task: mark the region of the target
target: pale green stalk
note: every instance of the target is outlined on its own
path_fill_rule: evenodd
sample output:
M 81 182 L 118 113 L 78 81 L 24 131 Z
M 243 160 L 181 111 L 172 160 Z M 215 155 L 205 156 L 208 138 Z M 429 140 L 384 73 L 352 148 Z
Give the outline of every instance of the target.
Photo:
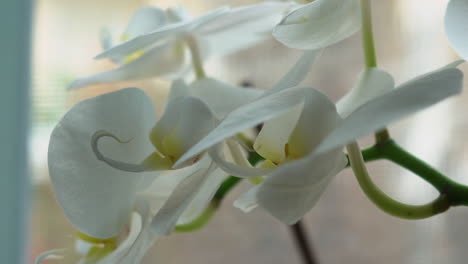
M 193 36 L 189 36 L 185 38 L 185 39 L 190 51 L 192 59 L 192 62 L 195 74 L 197 79 L 202 79 L 206 77 L 206 74 L 203 67 L 203 63 L 200 52 L 199 46 L 197 41 Z
M 424 219 L 446 211 L 450 206 L 446 196 L 442 195 L 430 203 L 422 205 L 409 205 L 396 201 L 387 195 L 376 185 L 373 182 L 369 175 L 363 159 L 363 157 L 357 142 L 353 142 L 347 146 L 350 164 L 361 188 L 369 199 L 379 208 L 389 214 L 394 216 L 406 219 Z
M 374 41 L 372 25 L 372 21 L 371 0 L 361 0 L 361 10 L 362 32 L 362 42 L 365 60 L 366 68 L 370 68 L 377 67 L 377 59 Z M 375 135 L 376 142 L 379 143 L 387 141 L 390 137 L 389 133 L 387 129 L 380 130 Z

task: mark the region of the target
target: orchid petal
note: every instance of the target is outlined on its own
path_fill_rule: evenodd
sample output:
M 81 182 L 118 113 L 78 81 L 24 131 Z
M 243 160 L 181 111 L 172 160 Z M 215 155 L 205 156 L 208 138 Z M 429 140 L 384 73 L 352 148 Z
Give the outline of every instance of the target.
M 447 6 L 445 18 L 445 28 L 446 34 L 452 46 L 460 56 L 464 59 L 468 59 L 468 2 L 465 0 L 450 0 Z
M 268 90 L 268 93 L 273 93 L 285 89 L 299 85 L 307 76 L 310 72 L 311 68 L 315 61 L 321 54 L 321 50 L 316 50 L 312 51 L 305 51 L 297 62 L 288 72 L 288 73 L 273 86 L 272 89 Z
M 445 99 L 461 92 L 462 86 L 463 73 L 457 69 L 444 67 L 440 70 L 435 71 L 428 75 L 414 79 L 402 85 L 393 91 L 376 98 L 362 105 L 349 115 L 321 144 L 318 151 L 324 152 L 346 144 L 358 138 L 379 130 L 385 127 L 390 123 L 424 109 Z
M 208 177 L 205 181 L 201 186 L 199 190 L 178 220 L 177 224 L 181 225 L 190 223 L 200 216 L 207 207 L 211 201 L 214 195 L 227 176 L 225 172 L 221 169 L 217 169 L 207 176 Z
M 303 105 L 299 105 L 294 107 L 286 113 L 264 123 L 261 130 L 256 139 L 253 146 L 256 152 L 266 159 L 267 159 L 278 164 L 286 159 L 285 147 L 289 140 L 289 138 L 295 127 L 302 111 Z
M 289 159 L 298 159 L 306 156 L 313 151 L 320 143 L 342 120 L 338 114 L 334 103 L 325 95 L 319 91 L 314 89 L 307 89 L 305 95 L 305 102 L 300 116 L 295 127 L 290 136 L 288 144 Z
M 160 210 L 164 204 L 174 191 L 178 184 L 191 175 L 202 168 L 206 168 L 209 167 L 211 160 L 207 154 L 202 159 L 195 164 L 178 170 L 173 170 L 155 179 L 149 187 L 139 194 L 143 199 L 150 201 L 151 211 L 156 212 Z M 185 224 L 192 221 L 201 214 L 208 205 L 219 186 L 226 177 L 226 174 L 221 170 L 217 169 L 210 174 L 205 182 L 201 185 L 200 189 L 193 198 L 189 205 L 179 219 L 178 218 L 177 224 Z
M 280 166 L 269 175 L 265 179 L 260 185 L 256 186 L 243 195 L 235 202 L 235 206 L 242 209 L 247 212 L 250 211 L 259 205 L 279 220 L 287 224 L 293 224 L 300 220 L 317 202 L 328 185 L 335 175 L 345 167 L 346 163 L 346 159 L 344 153 L 340 150 L 335 150 L 330 152 L 317 155 L 312 154 L 303 159 L 287 163 Z
M 224 118 L 228 113 L 262 95 L 264 91 L 258 89 L 239 87 L 210 78 L 203 78 L 192 83 L 190 86 L 193 96 L 199 97 L 203 101 L 212 109 L 218 119 Z
M 211 174 L 216 168 L 213 162 L 209 162 L 209 167 L 198 165 L 202 163 L 199 162 L 191 166 L 197 166 L 197 170 L 196 170 L 181 181 L 176 187 L 161 209 L 157 213 L 153 218 L 151 224 L 153 230 L 159 235 L 167 235 L 173 230 L 179 218 L 183 215 L 185 211 L 202 188 Z
M 164 25 L 167 23 L 167 17 L 165 11 L 159 8 L 151 7 L 147 6 L 139 9 L 135 12 L 130 21 L 125 32 L 129 37 L 134 37 L 151 32 Z
M 270 37 L 274 26 L 280 22 L 283 17 L 285 12 L 291 7 L 291 3 L 285 2 L 266 2 L 257 4 L 233 9 L 224 15 L 217 18 L 212 22 L 200 27 L 196 32 L 205 44 L 207 51 L 203 51 L 211 55 L 222 56 L 254 45 Z
M 211 21 L 217 17 L 229 11 L 229 9 L 225 7 L 214 10 L 200 17 L 191 20 L 178 22 L 178 23 L 169 24 L 147 34 L 141 35 L 115 46 L 112 48 L 103 52 L 95 57 L 97 59 L 119 56 L 126 56 L 140 50 L 142 50 L 154 45 L 168 40 L 169 39 L 177 37 L 181 34 L 186 32 L 191 29 L 195 28 Z
M 108 28 L 105 28 L 101 29 L 99 36 L 101 46 L 103 50 L 105 50 L 111 48 L 114 44 L 113 45 L 113 40 L 111 32 Z M 110 60 L 117 64 L 121 64 L 125 61 L 125 57 L 119 56 L 112 56 L 114 57 L 109 57 Z
M 142 224 L 143 219 L 139 214 L 134 212 L 131 217 L 129 233 L 125 240 L 119 245 L 117 249 L 100 261 L 99 260 L 99 264 L 123 263 L 120 260 L 126 255 L 137 239 L 139 235 L 142 230 L 143 222 Z
M 96 264 L 117 264 L 136 263 L 140 263 L 142 259 L 154 243 L 159 236 L 151 229 L 150 221 L 151 219 L 149 201 L 144 199 L 143 197 L 139 197 L 136 203 L 135 210 L 132 215 L 130 223 L 129 233 L 123 242 L 121 242 L 117 249 Z
M 79 88 L 87 85 L 112 82 L 125 81 L 139 79 L 149 78 L 157 76 L 171 78 L 184 70 L 186 59 L 186 55 L 182 45 L 180 44 L 173 46 L 171 42 L 167 44 L 162 46 L 159 46 L 147 51 L 143 55 L 132 61 L 112 70 L 99 73 L 75 80 L 69 87 L 71 89 Z
M 178 158 L 201 139 L 207 135 L 215 126 L 216 120 L 213 114 L 207 105 L 199 99 L 194 97 L 178 97 L 169 103 L 164 114 L 152 130 L 150 138 L 152 142 L 157 148 L 161 152 L 165 155 L 169 155 L 172 158 Z
M 226 31 L 238 27 L 242 27 L 247 24 L 247 26 L 260 20 L 264 20 L 266 16 L 267 17 L 273 15 L 283 15 L 283 13 L 291 7 L 291 3 L 279 2 L 265 2 L 261 3 L 232 9 L 228 12 L 223 15 L 216 18 L 211 23 L 200 26 L 196 31 L 202 34 L 212 34 Z M 254 30 L 258 30 L 254 27 L 249 27 Z M 274 24 L 270 25 L 271 30 Z
M 276 93 L 270 94 L 245 105 L 228 114 L 224 120 L 204 138 L 195 145 L 189 150 L 175 163 L 174 167 L 177 167 L 196 155 L 229 137 L 248 128 L 252 127 L 287 112 L 290 108 L 302 103 L 305 87 L 295 87 Z
M 135 163 L 140 162 L 150 153 L 154 150 L 147 138 L 148 132 L 156 119 L 151 100 L 143 91 L 133 88 L 129 88 L 99 96 L 78 103 L 66 114 L 55 128 L 51 136 L 48 155 L 50 175 L 57 199 L 67 217 L 75 227 L 85 234 L 96 238 L 109 238 L 117 235 L 127 221 L 133 206 L 137 186 L 144 174 L 132 174 L 113 169 L 96 158 L 90 144 L 92 136 L 96 131 L 103 130 L 110 131 L 124 139 L 133 139 L 128 144 L 118 144 L 111 140 L 101 140 L 100 147 L 103 152 L 111 154 L 112 158 Z
M 183 79 L 177 79 L 172 82 L 172 83 L 168 97 L 167 101 L 168 103 L 166 104 L 168 104 L 177 98 L 180 97 L 192 96 L 192 93 L 189 86 L 187 85 Z
M 271 172 L 273 169 L 259 168 L 254 168 L 250 166 L 239 165 L 226 161 L 222 152 L 222 147 L 215 147 L 209 150 L 209 155 L 213 160 L 222 170 L 231 175 L 236 176 L 242 178 L 259 177 L 264 176 Z
M 359 0 L 316 0 L 288 14 L 274 30 L 273 35 L 276 39 L 288 47 L 306 50 L 310 50 L 321 49 L 336 43 L 356 33 L 360 28 L 360 5 Z
M 341 98 L 337 104 L 338 111 L 342 117 L 345 117 L 358 108 L 358 107 L 371 100 L 387 93 L 393 90 L 395 86 L 393 78 L 390 74 L 377 68 L 370 68 L 361 72 L 358 82 L 353 89 L 342 98 Z

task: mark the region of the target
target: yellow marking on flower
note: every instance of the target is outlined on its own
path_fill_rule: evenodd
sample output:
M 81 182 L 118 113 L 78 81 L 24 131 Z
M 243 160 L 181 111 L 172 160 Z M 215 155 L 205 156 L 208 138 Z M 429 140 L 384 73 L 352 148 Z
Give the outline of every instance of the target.
M 85 263 L 93 263 L 99 261 L 105 257 L 117 248 L 117 238 L 115 237 L 105 239 L 97 238 L 87 235 L 81 232 L 77 232 L 77 237 L 81 240 L 93 245 L 86 254 L 85 259 Z
M 162 155 L 157 152 L 155 152 L 151 154 L 144 160 L 143 165 L 148 166 L 150 170 L 167 170 L 173 167 L 174 161 L 167 157 L 163 157 Z
M 266 144 L 262 144 L 258 141 L 255 141 L 253 147 L 257 153 L 258 153 L 263 157 L 268 160 L 270 160 L 275 163 L 279 163 L 282 161 L 283 157 L 283 153 L 281 153 L 271 146 L 273 146 L 273 144 L 272 143 Z
M 116 243 L 117 239 L 116 237 L 108 238 L 104 239 L 100 238 L 97 238 L 90 236 L 78 231 L 77 235 L 79 239 L 80 239 L 86 242 L 94 244 L 103 244 L 112 243 Z
M 124 58 L 124 63 L 129 63 L 141 57 L 144 53 L 144 51 L 142 50 L 138 50 L 128 55 Z M 122 34 L 120 41 L 123 42 L 128 40 L 132 37 L 127 33 L 123 33 L 125 34 Z
M 174 162 L 178 160 L 184 153 L 183 152 L 182 146 L 180 142 L 180 140 L 174 133 L 170 133 L 164 137 L 161 143 L 162 147 L 162 148 L 161 152 L 172 161 Z

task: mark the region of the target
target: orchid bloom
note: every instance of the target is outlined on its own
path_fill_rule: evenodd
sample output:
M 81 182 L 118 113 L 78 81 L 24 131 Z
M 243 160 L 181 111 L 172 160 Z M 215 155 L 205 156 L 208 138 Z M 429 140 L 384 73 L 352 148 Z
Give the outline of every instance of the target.
M 211 187 L 203 193 L 214 193 L 222 179 L 208 157 L 198 157 L 187 164 L 188 167 L 168 175 L 135 174 L 130 172 L 169 170 L 174 159 L 208 132 L 215 124 L 214 116 L 206 104 L 194 97 L 174 96 L 169 102 L 164 115 L 152 128 L 156 120 L 151 99 L 139 89 L 130 88 L 95 97 L 78 103 L 67 113 L 53 131 L 49 147 L 49 169 L 56 196 L 68 219 L 82 234 L 80 238 L 92 242 L 96 240 L 115 241 L 131 217 L 133 230 L 126 241 L 134 241 L 121 243 L 110 257 L 117 255 L 121 258 L 138 253 L 141 258 L 146 250 L 132 245 L 139 243 L 150 245 L 155 236 L 170 232 L 196 195 L 207 183 Z M 173 186 L 162 193 L 152 191 L 147 186 L 153 181 L 158 182 L 165 177 L 169 177 Z M 114 141 L 103 138 L 98 142 L 90 143 L 95 136 L 112 135 L 131 140 L 125 144 L 118 144 Z M 151 210 L 139 210 L 136 202 L 142 198 L 150 205 L 163 202 L 161 210 L 150 206 Z M 204 198 L 194 207 L 204 209 L 211 197 L 201 194 Z M 100 154 L 99 158 L 106 162 L 98 161 L 96 151 Z M 198 216 L 191 212 L 190 219 Z
M 321 49 L 341 41 L 357 32 L 361 28 L 360 13 L 360 5 L 359 0 L 315 0 L 313 1 L 300 1 L 303 2 L 310 2 L 294 10 L 290 13 L 274 28 L 273 35 L 278 41 L 291 48 L 306 50 L 310 50 Z
M 272 91 L 252 102 L 237 109 L 227 116 L 214 130 L 182 156 L 175 165 L 182 164 L 196 153 L 208 149 L 212 157 L 219 166 L 229 174 L 241 177 L 264 177 L 263 181 L 238 199 L 234 205 L 248 212 L 259 205 L 271 214 L 285 223 L 292 224 L 296 222 L 314 206 L 333 177 L 345 167 L 346 163 L 343 147 L 361 137 L 382 129 L 390 123 L 430 106 L 461 91 L 463 74 L 455 67 L 461 62 L 456 62 L 447 66 L 409 81 L 394 89 L 393 78 L 387 73 L 374 67 L 363 72 L 357 85 L 338 104 L 338 110 L 333 102 L 320 92 L 309 87 L 276 86 Z M 266 159 L 259 168 L 248 167 L 246 161 L 235 164 L 225 161 L 216 146 L 225 139 L 246 128 L 266 121 L 254 145 L 255 150 Z M 284 80 L 297 80 L 298 69 L 304 68 L 304 59 L 311 54 L 307 52 L 293 69 L 279 83 L 288 84 Z M 287 96 L 293 93 L 303 98 L 302 103 Z
M 164 114 L 154 125 L 156 119 L 150 98 L 139 89 L 129 88 L 103 95 L 83 101 L 74 106 L 63 118 L 52 133 L 49 149 L 49 169 L 56 196 L 67 217 L 80 232 L 81 239 L 89 242 L 107 245 L 109 251 L 115 247 L 115 240 L 133 213 L 131 226 L 137 231 L 131 231 L 126 241 L 135 242 L 124 242 L 106 258 L 113 258 L 122 254 L 126 256 L 137 249 L 141 258 L 145 252 L 132 244 L 143 243 L 149 246 L 157 235 L 170 233 L 176 223 L 184 224 L 193 220 L 205 209 L 221 182 L 225 177 L 225 173 L 215 167 L 210 158 L 202 153 L 184 164 L 185 168 L 173 171 L 172 166 L 185 152 L 209 132 L 219 120 L 234 109 L 258 97 L 263 92 L 234 86 L 209 78 L 204 78 L 187 85 L 182 80 L 174 81 Z M 150 210 L 135 209 L 137 203 L 143 202 L 152 205 Z M 148 172 L 171 170 L 169 175 L 149 175 Z M 229 102 L 220 101 L 218 96 L 229 96 Z M 101 249 L 99 258 L 105 253 Z
M 453 47 L 456 51 L 463 59 L 468 60 L 468 26 L 467 28 L 468 20 L 468 0 L 450 0 L 447 7 L 446 11 L 445 20 L 445 28 L 446 34 L 449 40 Z
M 291 7 L 291 3 L 273 2 L 266 2 L 261 4 L 231 9 L 227 7 L 216 9 L 206 14 L 196 18 L 191 18 L 183 8 L 169 9 L 165 12 L 158 8 L 146 7 L 137 11 L 131 20 L 124 36 L 125 42 L 112 46 L 107 43 L 111 42 L 106 38 L 104 46 L 109 48 L 95 58 L 99 59 L 108 58 L 123 64 L 115 69 L 81 78 L 73 82 L 70 87 L 77 88 L 91 84 L 157 77 L 179 77 L 181 73 L 187 70 L 186 58 L 189 49 L 192 53 L 192 57 L 203 59 L 214 54 L 221 56 L 253 45 L 269 37 L 273 28 L 280 20 L 285 12 Z

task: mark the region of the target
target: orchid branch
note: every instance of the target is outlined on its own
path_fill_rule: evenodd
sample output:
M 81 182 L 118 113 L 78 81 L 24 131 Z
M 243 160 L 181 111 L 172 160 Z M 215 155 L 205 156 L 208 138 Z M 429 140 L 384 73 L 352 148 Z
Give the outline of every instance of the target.
M 372 25 L 372 19 L 371 4 L 370 0 L 361 0 L 361 12 L 362 34 L 362 42 L 364 53 L 366 68 L 372 68 L 377 67 L 377 59 L 375 46 L 374 41 Z M 387 129 L 385 128 L 375 133 L 375 138 L 377 142 L 383 142 L 390 139 L 390 135 Z
M 387 195 L 376 185 L 375 185 L 370 177 L 364 164 L 364 160 L 358 144 L 355 142 L 346 146 L 349 153 L 349 160 L 354 173 L 362 189 L 366 195 L 375 205 L 388 214 L 401 218 L 414 220 L 428 218 L 440 213 L 445 212 L 450 206 L 446 196 L 442 194 L 436 199 L 428 204 L 420 205 L 409 205 L 396 201 Z

